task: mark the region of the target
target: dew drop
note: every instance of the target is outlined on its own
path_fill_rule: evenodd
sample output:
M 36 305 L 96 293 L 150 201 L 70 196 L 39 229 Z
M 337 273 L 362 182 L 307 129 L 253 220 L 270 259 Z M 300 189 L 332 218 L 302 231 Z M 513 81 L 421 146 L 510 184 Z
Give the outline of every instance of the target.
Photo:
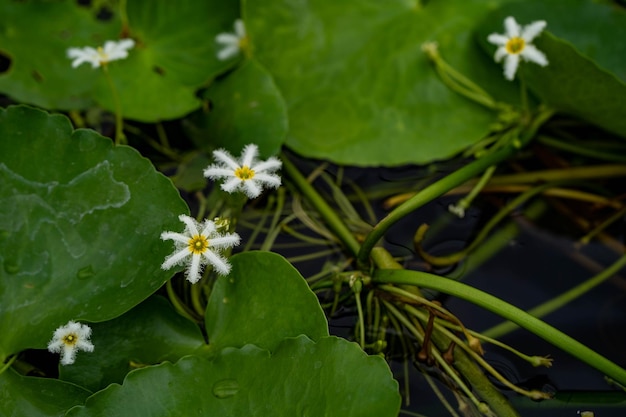
M 237 381 L 233 379 L 224 379 L 226 380 L 221 380 L 217 382 L 213 385 L 212 392 L 214 396 L 220 399 L 228 398 L 234 396 L 239 390 L 239 385 Z
M 78 269 L 77 273 L 77 277 L 79 280 L 83 280 L 91 277 L 95 275 L 95 273 L 91 265 Z

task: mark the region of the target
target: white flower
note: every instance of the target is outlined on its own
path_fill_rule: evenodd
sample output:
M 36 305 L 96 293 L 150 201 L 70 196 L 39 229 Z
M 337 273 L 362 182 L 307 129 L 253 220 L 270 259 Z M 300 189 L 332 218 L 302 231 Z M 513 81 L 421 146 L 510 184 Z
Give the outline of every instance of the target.
M 241 19 L 237 19 L 234 23 L 235 33 L 222 32 L 217 35 L 215 39 L 217 43 L 223 45 L 217 55 L 219 60 L 226 60 L 239 54 L 247 45 L 247 37 L 245 27 L 243 22 Z
M 536 21 L 522 28 L 513 17 L 508 16 L 504 21 L 505 35 L 493 33 L 487 37 L 488 41 L 498 46 L 494 56 L 495 61 L 500 62 L 504 57 L 504 75 L 506 79 L 513 80 L 520 61 L 520 57 L 527 61 L 531 61 L 542 66 L 548 65 L 548 60 L 544 54 L 531 44 L 532 40 L 538 36 L 546 26 L 546 21 Z
M 455 215 L 460 218 L 464 218 L 465 214 L 465 207 L 461 204 L 450 204 L 448 207 L 449 212 Z
M 99 47 L 96 49 L 91 47 L 77 48 L 69 48 L 67 51 L 68 58 L 73 59 L 72 66 L 74 68 L 86 62 L 91 63 L 92 67 L 96 68 L 102 65 L 106 65 L 108 62 L 126 58 L 128 55 L 128 50 L 134 47 L 135 43 L 132 39 L 123 39 L 119 41 L 106 41 L 103 47 Z
M 240 241 L 239 235 L 235 233 L 220 234 L 215 223 L 209 220 L 199 223 L 194 219 L 185 215 L 180 215 L 179 218 L 186 226 L 183 234 L 172 232 L 164 232 L 160 235 L 162 240 L 173 240 L 177 250 L 165 259 L 161 267 L 166 270 L 176 265 L 187 263 L 186 277 L 192 284 L 200 280 L 203 265 L 211 264 L 219 274 L 225 275 L 229 273 L 231 267 L 219 251 L 238 245 Z
M 79 349 L 84 351 L 91 352 L 94 350 L 94 346 L 89 339 L 91 335 L 91 328 L 87 325 L 79 323 L 70 320 L 67 324 L 56 329 L 54 333 L 53 338 L 48 345 L 48 350 L 53 353 L 61 353 L 61 359 L 60 364 L 67 365 L 74 363 L 76 353 Z
M 265 161 L 257 161 L 258 151 L 258 147 L 252 143 L 244 147 L 242 155 L 239 162 L 232 157 L 227 151 L 220 149 L 212 153 L 219 163 L 211 165 L 204 170 L 204 176 L 214 180 L 222 178 L 228 179 L 221 186 L 222 189 L 230 193 L 239 190 L 243 192 L 250 198 L 256 198 L 261 194 L 264 185 L 271 188 L 278 188 L 281 184 L 281 178 L 273 172 L 281 167 L 282 163 L 279 159 L 272 157 Z

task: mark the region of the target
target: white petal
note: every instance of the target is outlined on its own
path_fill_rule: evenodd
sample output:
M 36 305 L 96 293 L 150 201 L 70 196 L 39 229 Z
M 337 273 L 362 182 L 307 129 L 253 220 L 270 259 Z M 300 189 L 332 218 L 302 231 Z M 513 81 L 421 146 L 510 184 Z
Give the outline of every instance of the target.
M 210 241 L 210 247 L 215 248 L 222 249 L 232 247 L 239 245 L 240 241 L 240 236 L 235 233 L 233 234 L 229 234 L 213 238 Z
M 213 156 L 219 161 L 223 163 L 229 167 L 234 171 L 240 168 L 240 166 L 236 160 L 230 155 L 230 153 L 223 149 L 219 149 L 214 151 L 213 152 Z
M 234 177 L 234 171 L 231 169 L 216 165 L 211 165 L 205 169 L 203 173 L 206 178 L 217 179 L 228 177 Z
M 238 46 L 232 46 L 232 45 L 224 48 L 219 51 L 217 55 L 218 60 L 224 61 L 225 60 L 229 59 L 238 55 L 240 51 Z
M 491 34 L 487 37 L 488 42 L 500 46 L 504 46 L 508 42 L 509 38 L 503 35 L 495 33 Z
M 495 62 L 499 62 L 505 57 L 509 54 L 504 46 L 500 46 L 496 51 L 494 55 L 494 58 Z
M 215 232 L 216 228 L 215 224 L 213 221 L 206 219 L 203 223 L 203 228 L 201 234 L 204 236 L 208 238 L 211 234 Z
M 199 232 L 197 228 L 197 222 L 192 217 L 182 214 L 184 215 L 179 215 L 179 220 L 185 223 L 186 227 L 186 229 L 190 234 L 190 236 L 194 236 L 199 234 Z
M 545 21 L 537 21 L 527 25 L 526 25 L 522 31 L 521 37 L 528 43 L 532 42 L 533 39 L 541 33 L 547 24 Z
M 513 80 L 516 72 L 519 65 L 519 55 L 515 54 L 516 55 L 509 55 L 505 58 L 504 67 L 504 75 L 507 80 Z
M 258 185 L 254 179 L 250 180 L 248 180 L 243 182 L 244 193 L 250 198 L 254 198 L 258 197 L 261 193 L 262 192 L 262 188 Z
M 235 191 L 239 186 L 242 182 L 242 180 L 236 177 L 234 177 L 221 185 L 222 190 L 227 191 L 225 192 L 231 193 Z
M 127 38 L 120 40 L 118 43 L 118 48 L 126 50 L 132 49 L 135 45 L 135 41 L 134 40 L 129 38 Z
M 202 253 L 210 265 L 211 264 L 218 273 L 222 275 L 226 275 L 230 272 L 231 266 L 228 264 L 226 259 L 220 256 L 209 250 Z
M 278 188 L 281 184 L 281 180 L 280 176 L 261 173 L 259 174 L 255 174 L 254 179 L 254 181 L 257 181 L 271 188 Z
M 163 240 L 173 240 L 180 243 L 184 244 L 188 244 L 190 238 L 187 236 L 183 235 L 179 233 L 173 232 L 167 231 L 169 232 L 163 232 L 160 237 Z
M 239 38 L 235 35 L 231 33 L 220 33 L 215 38 L 216 42 L 227 46 L 237 46 L 238 48 L 239 42 Z
M 506 34 L 509 38 L 518 37 L 520 36 L 520 26 L 513 17 L 510 16 L 505 19 L 504 24 Z
M 256 164 L 257 165 L 250 167 L 257 173 L 268 171 L 272 172 L 282 167 L 282 162 L 278 158 L 272 157 L 267 160 Z
M 533 45 L 527 45 L 521 53 L 521 55 L 526 61 L 530 61 L 535 63 L 541 66 L 545 66 L 548 65 L 548 61 L 544 53 L 540 51 Z
M 93 352 L 94 348 L 94 345 L 89 341 L 81 338 L 78 342 L 77 341 L 76 347 L 84 351 L 89 352 Z
M 236 19 L 234 23 L 235 32 L 239 39 L 246 37 L 246 32 L 244 22 L 240 19 Z
M 246 166 L 251 167 L 253 163 L 253 161 L 257 158 L 258 154 L 258 149 L 257 145 L 253 144 L 249 144 L 244 147 L 244 148 L 242 152 L 241 162 L 241 166 Z
M 192 253 L 186 248 L 166 257 L 164 261 L 161 266 L 162 270 L 166 270 L 171 268 L 175 265 L 181 264 L 183 260 L 188 257 Z
M 63 350 L 61 354 L 62 355 L 60 363 L 63 365 L 69 365 L 74 363 L 77 349 L 73 347 L 67 346 L 69 345 L 64 345 Z
M 199 281 L 201 277 L 200 272 L 200 266 L 201 256 L 196 254 L 192 255 L 192 260 L 188 269 L 186 272 L 186 279 L 192 283 L 195 283 Z

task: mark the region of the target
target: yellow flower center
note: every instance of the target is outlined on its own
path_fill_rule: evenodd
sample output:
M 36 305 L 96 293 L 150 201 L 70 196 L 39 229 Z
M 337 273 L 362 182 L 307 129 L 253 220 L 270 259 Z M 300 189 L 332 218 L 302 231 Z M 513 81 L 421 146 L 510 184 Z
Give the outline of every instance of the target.
M 525 46 L 525 41 L 523 38 L 519 37 L 512 37 L 512 38 L 508 40 L 505 46 L 506 50 L 509 54 L 518 54 L 523 51 L 523 50 Z
M 109 55 L 104 52 L 103 48 L 99 46 L 98 48 L 97 46 L 97 51 L 99 58 L 100 63 L 102 64 L 106 64 L 109 60 Z
M 70 333 L 72 334 L 65 335 L 63 338 L 63 342 L 65 345 L 69 345 L 72 346 L 76 344 L 78 340 L 78 336 L 76 334 Z
M 234 175 L 243 181 L 248 180 L 253 178 L 255 174 L 255 171 L 251 169 L 247 166 L 243 166 L 234 171 Z
M 198 255 L 204 253 L 207 249 L 209 245 L 209 240 L 202 235 L 197 235 L 188 240 L 188 247 L 189 251 L 193 253 Z

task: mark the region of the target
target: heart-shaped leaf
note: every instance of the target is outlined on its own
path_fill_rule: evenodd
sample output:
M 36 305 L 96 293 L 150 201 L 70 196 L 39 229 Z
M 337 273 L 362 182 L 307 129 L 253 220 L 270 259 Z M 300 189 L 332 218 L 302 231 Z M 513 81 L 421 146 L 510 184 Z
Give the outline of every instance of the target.
M 114 147 L 111 141 L 90 130 L 73 130 L 66 117 L 21 106 L 0 110 L 0 248 L 0 359 L 26 348 L 44 348 L 55 329 L 70 320 L 104 321 L 122 314 L 149 296 L 172 276 L 172 271 L 164 271 L 159 267 L 172 248 L 159 239 L 161 231 L 179 227 L 178 214 L 188 213 L 188 208 L 168 179 L 156 171 L 150 162 L 133 149 L 125 146 Z
M 284 338 L 297 336 L 303 334 L 314 340 L 328 335 L 328 327 L 326 319 L 317 298 L 298 271 L 280 255 L 269 252 L 253 251 L 235 255 L 231 259 L 232 269 L 229 275 L 218 279 L 212 291 L 206 311 L 205 321 L 211 348 L 218 352 L 225 347 L 241 347 L 247 344 L 254 344 L 265 349 L 273 350 Z
M 113 385 L 89 398 L 85 406 L 75 407 L 67 413 L 67 417 L 82 417 L 108 415 L 121 417 L 136 416 L 138 412 L 155 417 L 181 414 L 201 416 L 265 416 L 394 417 L 398 415 L 400 400 L 397 384 L 384 360 L 377 356 L 368 356 L 355 344 L 336 337 L 323 337 L 316 344 L 305 336 L 283 341 L 273 355 L 250 344 L 240 349 L 228 348 L 212 361 L 193 356 L 183 358 L 176 364 L 165 363 L 159 366 L 141 369 L 130 373 L 122 386 Z
M 287 103 L 290 127 L 286 145 L 302 155 L 356 165 L 394 165 L 410 163 L 425 163 L 451 156 L 480 139 L 488 132 L 493 115 L 482 107 L 450 90 L 437 76 L 421 47 L 426 41 L 436 41 L 443 56 L 458 70 L 479 82 L 489 79 L 495 72 L 479 63 L 488 61 L 481 53 L 471 35 L 477 20 L 493 6 L 494 2 L 459 0 L 424 2 L 400 0 L 293 1 L 270 0 L 244 2 L 244 16 L 249 29 L 254 55 L 272 74 Z
M 166 361 L 175 361 L 186 355 L 191 354 L 205 344 L 204 338 L 198 326 L 178 314 L 163 297 L 153 296 L 122 316 L 110 321 L 93 324 L 91 341 L 96 348 L 92 354 L 79 354 L 74 365 L 60 367 L 60 378 L 97 392 L 112 383 L 121 383 L 127 373 L 134 369 Z

